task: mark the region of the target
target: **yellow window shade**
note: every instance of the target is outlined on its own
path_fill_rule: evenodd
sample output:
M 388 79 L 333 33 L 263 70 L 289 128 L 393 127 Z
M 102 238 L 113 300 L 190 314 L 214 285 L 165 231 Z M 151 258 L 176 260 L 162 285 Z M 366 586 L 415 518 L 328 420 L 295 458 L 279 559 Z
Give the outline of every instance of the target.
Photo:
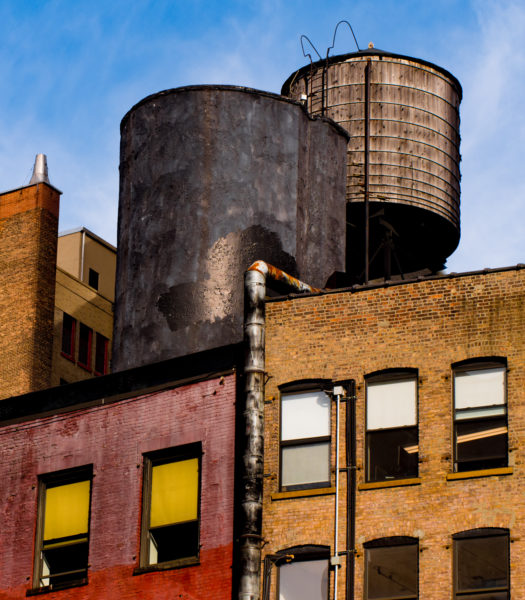
M 197 519 L 198 495 L 198 458 L 153 466 L 152 471 L 152 482 L 150 528 Z
M 44 540 L 48 540 L 86 533 L 88 532 L 90 486 L 91 482 L 89 480 L 45 489 L 46 490 L 45 507 Z

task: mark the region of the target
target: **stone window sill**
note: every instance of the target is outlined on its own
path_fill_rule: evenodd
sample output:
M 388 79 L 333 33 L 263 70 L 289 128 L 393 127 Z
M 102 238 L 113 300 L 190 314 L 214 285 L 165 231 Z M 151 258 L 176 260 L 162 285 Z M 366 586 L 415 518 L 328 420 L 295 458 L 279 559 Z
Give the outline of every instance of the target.
M 73 581 L 69 583 L 64 585 L 54 586 L 50 585 L 37 588 L 33 588 L 26 591 L 26 596 L 33 596 L 51 593 L 72 588 L 84 586 L 88 585 L 88 581 L 87 578 L 83 578 L 77 581 Z
M 453 480 L 458 480 L 474 478 L 478 478 L 492 476 L 500 476 L 509 475 L 513 474 L 513 467 L 503 467 L 501 468 L 485 469 L 483 470 L 467 471 L 455 473 L 451 473 L 447 474 L 446 478 L 448 481 Z
M 376 482 L 363 483 L 359 484 L 358 489 L 359 490 L 381 489 L 385 488 L 398 487 L 420 485 L 421 483 L 421 477 L 415 478 L 391 480 Z
M 271 501 L 280 500 L 324 495 L 335 494 L 335 487 L 329 487 L 325 488 L 321 488 L 300 490 L 281 492 L 275 493 L 271 495 Z

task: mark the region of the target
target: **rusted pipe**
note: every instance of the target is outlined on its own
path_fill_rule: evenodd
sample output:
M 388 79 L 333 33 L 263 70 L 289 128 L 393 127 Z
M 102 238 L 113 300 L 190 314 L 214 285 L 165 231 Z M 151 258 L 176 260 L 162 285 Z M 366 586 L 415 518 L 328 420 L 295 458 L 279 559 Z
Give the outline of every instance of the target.
M 245 448 L 243 458 L 243 488 L 241 506 L 243 515 L 242 532 L 240 538 L 240 577 L 238 589 L 238 600 L 260 600 L 260 579 L 262 516 L 262 497 L 264 446 L 264 394 L 265 372 L 265 309 L 266 283 L 268 279 L 275 281 L 294 292 L 313 292 L 320 291 L 305 283 L 262 261 L 255 261 L 245 273 L 244 292 L 244 303 L 245 381 L 243 410 L 245 429 Z

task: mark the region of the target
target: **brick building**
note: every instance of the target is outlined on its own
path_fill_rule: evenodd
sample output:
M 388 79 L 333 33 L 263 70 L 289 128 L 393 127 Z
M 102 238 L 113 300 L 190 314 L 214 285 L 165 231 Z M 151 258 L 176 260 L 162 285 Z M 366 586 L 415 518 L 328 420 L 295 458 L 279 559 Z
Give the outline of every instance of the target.
M 233 501 L 234 497 L 236 375 L 231 365 L 236 361 L 234 348 L 230 347 L 72 384 L 4 400 L 0 405 L 2 455 L 0 501 L 2 520 L 0 538 L 3 550 L 0 562 L 0 597 L 8 600 L 50 592 L 53 598 L 98 599 L 220 598 L 229 599 L 232 594 Z
M 492 599 L 519 598 L 525 595 L 523 526 L 521 516 L 525 508 L 521 490 L 525 476 L 524 425 L 525 341 L 523 337 L 525 277 L 522 265 L 513 268 L 451 275 L 372 286 L 362 286 L 318 295 L 277 299 L 267 302 L 267 367 L 263 529 L 265 565 L 264 592 L 272 599 L 280 585 L 281 598 L 334 598 L 334 584 L 337 576 L 337 598 L 424 598 L 428 600 L 447 598 Z M 339 439 L 339 463 L 335 454 Z M 339 398 L 339 429 L 336 417 Z
M 44 388 L 50 385 L 52 357 L 53 323 L 58 219 L 60 192 L 49 183 L 46 170 L 45 177 L 43 172 L 26 186 L 0 194 L 0 339 L 0 398 L 6 397 Z
M 0 596 L 10 600 L 40 594 L 83 600 L 94 598 L 220 598 L 300 600 L 415 600 L 501 600 L 525 596 L 525 579 L 519 567 L 524 551 L 521 532 L 524 414 L 522 407 L 525 351 L 522 330 L 525 284 L 522 267 L 453 275 L 437 273 L 459 241 L 459 82 L 447 72 L 427 62 L 370 49 L 301 68 L 288 82 L 295 100 L 232 86 L 198 86 L 161 92 L 139 102 L 122 121 L 116 364 L 121 372 L 22 395 L 50 384 L 44 379 L 18 384 L 16 362 L 26 349 L 16 347 L 20 330 L 30 327 L 29 354 L 39 374 L 33 313 L 9 312 L 26 288 L 14 286 L 0 310 L 9 315 L 2 367 L 9 366 L 0 411 L 2 461 Z M 68 308 L 57 290 L 54 357 L 104 374 L 89 351 L 94 330 L 109 339 L 101 325 L 87 323 L 83 307 Z M 0 227 L 16 241 L 31 219 L 49 220 L 56 240 L 56 205 L 32 200 L 8 214 L 0 202 Z M 257 274 L 245 288 L 245 338 L 241 345 L 242 272 L 258 257 Z M 295 278 L 310 274 L 338 285 L 360 282 L 344 289 L 316 291 Z M 55 282 L 47 263 L 35 265 L 27 279 L 36 290 L 43 274 L 51 298 Z M 81 290 L 98 287 L 83 270 L 67 293 L 89 299 Z M 310 293 L 265 299 L 266 276 L 279 288 Z M 294 278 L 261 261 L 285 260 Z M 40 182 L 32 192 L 54 199 L 49 183 Z M 48 303 L 45 334 L 52 340 L 52 303 Z M 351 131 L 348 135 L 325 116 L 325 111 Z M 346 273 L 339 273 L 346 243 Z M 11 280 L 0 271 L 0 290 Z M 8 257 L 21 252 L 11 240 Z M 46 374 L 53 353 L 46 349 Z M 59 263 L 58 290 L 64 274 Z
M 58 239 L 55 296 L 53 357 L 51 380 L 53 386 L 81 380 L 97 375 L 103 375 L 110 372 L 113 329 L 113 305 L 115 293 L 116 248 L 86 228 L 60 233 Z
M 32 179 L 29 185 L 0 194 L 0 334 L 2 341 L 0 353 L 0 398 L 21 394 L 108 373 L 110 369 L 116 260 L 116 248 L 85 228 L 60 234 L 57 241 L 60 192 L 49 181 L 45 155 L 37 155 Z

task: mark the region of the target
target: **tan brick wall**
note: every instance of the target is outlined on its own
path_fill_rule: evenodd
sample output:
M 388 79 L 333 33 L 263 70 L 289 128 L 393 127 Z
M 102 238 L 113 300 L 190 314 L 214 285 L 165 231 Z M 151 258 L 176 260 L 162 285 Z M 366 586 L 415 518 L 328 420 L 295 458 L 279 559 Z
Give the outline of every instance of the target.
M 38 184 L 0 195 L 0 398 L 6 397 L 44 388 L 49 385 L 52 350 L 54 291 L 59 192 L 46 184 Z
M 525 598 L 525 575 L 521 567 L 525 559 L 525 492 L 525 349 L 524 328 L 525 306 L 525 270 L 512 270 L 422 281 L 355 292 L 344 292 L 267 303 L 267 367 L 264 503 L 263 535 L 266 541 L 262 555 L 299 544 L 325 544 L 333 548 L 334 494 L 278 500 L 271 497 L 278 492 L 279 447 L 279 404 L 278 385 L 303 378 L 356 379 L 358 488 L 364 481 L 365 375 L 381 369 L 409 367 L 419 370 L 419 485 L 356 490 L 356 573 L 355 598 L 363 598 L 364 557 L 363 542 L 385 536 L 406 535 L 420 538 L 419 597 L 428 600 L 452 599 L 452 533 L 479 527 L 501 527 L 511 529 L 511 598 Z M 512 474 L 447 481 L 452 469 L 452 379 L 451 364 L 465 359 L 491 356 L 506 357 L 508 364 L 509 462 Z M 341 473 L 340 497 L 339 550 L 345 550 L 346 518 L 346 473 Z M 341 416 L 341 466 L 345 466 L 345 404 Z M 339 599 L 344 598 L 345 561 L 339 573 Z M 331 439 L 335 440 L 334 406 Z M 332 446 L 332 470 L 335 464 L 334 442 Z
M 96 333 L 100 333 L 109 340 L 108 353 L 108 361 L 111 361 L 111 345 L 113 325 L 113 306 L 112 302 L 87 285 L 63 270 L 57 267 L 56 272 L 56 288 L 54 318 L 54 332 L 53 361 L 51 381 L 51 385 L 59 385 L 61 379 L 69 383 L 92 377 L 95 364 L 95 341 Z M 79 329 L 78 323 L 82 323 L 93 329 L 93 338 L 91 362 L 91 372 L 77 365 Z M 75 361 L 66 358 L 61 352 L 63 315 L 64 311 L 77 321 L 75 345 Z

